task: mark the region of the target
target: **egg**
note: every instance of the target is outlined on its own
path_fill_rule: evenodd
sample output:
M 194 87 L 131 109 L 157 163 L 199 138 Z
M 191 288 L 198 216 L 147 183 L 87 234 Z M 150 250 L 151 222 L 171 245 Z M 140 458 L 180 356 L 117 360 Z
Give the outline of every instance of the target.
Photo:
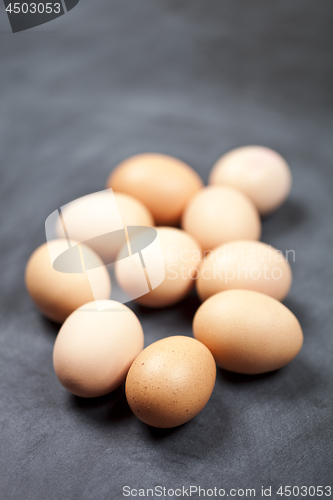
M 185 209 L 182 219 L 182 227 L 197 240 L 204 250 L 211 250 L 217 246 L 229 241 L 240 239 L 259 240 L 261 233 L 261 224 L 259 215 L 257 209 L 249 198 L 240 191 L 230 187 L 218 186 L 208 186 L 199 191 L 189 202 Z
M 244 374 L 258 374 L 278 369 L 289 363 L 300 351 L 303 341 L 303 335 L 301 327 L 295 315 L 285 306 L 280 302 L 273 298 L 257 292 L 246 290 L 228 290 L 214 295 L 207 299 L 199 308 L 194 316 L 193 325 L 194 337 L 205 345 L 212 353 L 218 366 L 227 370 Z
M 203 300 L 218 292 L 231 289 L 247 289 L 267 294 L 281 301 L 289 292 L 292 282 L 292 273 L 290 265 L 285 256 L 279 251 L 271 246 L 261 242 L 253 241 L 234 241 L 217 247 L 211 252 L 207 252 L 200 267 L 196 286 L 199 297 Z
M 140 201 L 134 197 L 130 195 L 125 193 L 115 192 L 114 194 L 121 218 L 124 226 L 134 225 L 141 226 L 154 226 L 155 223 L 152 215 L 148 208 Z
M 143 349 L 144 339 L 143 331 L 140 322 L 135 314 L 126 306 L 116 301 L 109 300 L 105 301 L 98 301 L 84 305 L 72 313 L 61 327 L 54 346 L 53 357 L 54 370 L 61 384 L 72 394 L 82 397 L 96 397 L 104 395 L 118 388 L 125 380 L 129 367 L 137 356 Z
M 142 351 L 131 366 L 126 379 L 125 390 L 128 403 L 134 414 L 145 423 L 151 426 L 161 428 L 169 428 L 181 425 L 195 417 L 206 405 L 212 393 L 216 377 L 216 367 L 214 359 L 209 350 L 200 342 L 192 338 L 181 336 L 173 336 L 155 342 Z
M 141 263 L 139 258 L 131 264 L 126 262 L 123 266 L 122 254 L 118 256 L 115 266 L 115 274 L 118 283 L 125 292 L 131 297 L 135 298 L 138 304 L 149 307 L 165 307 L 178 302 L 187 296 L 193 287 L 196 276 L 197 278 L 198 268 L 202 259 L 202 251 L 200 246 L 195 239 L 184 231 L 180 229 L 169 227 L 158 227 L 156 229 L 161 248 L 165 272 L 164 280 L 158 286 L 142 296 L 137 298 L 140 283 L 136 281 L 136 276 L 140 277 Z M 152 254 L 150 265 L 154 269 L 154 258 L 156 261 L 156 272 L 158 272 L 158 261 L 159 255 Z M 154 274 L 147 277 L 153 282 Z M 127 247 L 124 247 L 126 253 Z
M 103 260 L 107 264 L 114 262 L 116 256 L 126 238 L 124 227 L 129 226 L 154 226 L 154 220 L 149 210 L 138 200 L 127 194 L 121 193 L 113 193 L 107 190 L 95 193 L 79 198 L 68 204 L 62 207 L 62 218 L 58 218 L 56 228 L 57 235 L 60 237 L 64 234 L 64 225 L 70 238 L 76 241 L 83 242 L 91 247 Z
M 108 272 L 98 255 L 87 246 L 76 244 L 70 248 L 66 239 L 51 240 L 37 248 L 31 256 L 26 266 L 25 275 L 25 281 L 28 292 L 38 308 L 45 316 L 54 321 L 61 323 L 78 307 L 95 299 L 109 299 L 111 292 L 111 282 Z M 59 271 L 53 267 L 52 256 L 54 261 L 64 255 L 68 255 L 68 260 L 63 258 L 64 272 Z M 92 278 L 94 282 L 93 291 L 91 285 Z M 85 263 L 90 270 L 86 270 Z
M 107 182 L 107 187 L 112 188 L 114 191 L 127 193 L 138 199 L 147 206 L 153 215 L 157 225 L 178 225 L 184 208 L 189 199 L 203 186 L 202 181 L 198 175 L 189 165 L 178 159 L 167 155 L 151 153 L 134 155 L 121 162 L 114 170 L 111 174 Z
M 290 169 L 283 157 L 274 150 L 260 146 L 246 146 L 232 150 L 221 157 L 215 164 L 212 169 L 209 179 L 209 184 L 216 185 L 228 185 L 237 188 L 246 194 L 255 204 L 261 215 L 266 215 L 277 209 L 286 199 L 291 189 L 292 181 L 292 177 Z

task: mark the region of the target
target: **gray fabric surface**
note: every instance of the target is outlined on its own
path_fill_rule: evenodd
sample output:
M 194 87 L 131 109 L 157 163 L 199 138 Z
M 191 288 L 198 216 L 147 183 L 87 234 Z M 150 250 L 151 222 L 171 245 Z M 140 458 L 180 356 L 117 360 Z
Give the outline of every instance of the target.
M 333 3 L 329 0 L 318 2 L 295 0 L 217 0 L 127 0 L 95 1 L 81 0 L 77 7 L 63 17 L 39 28 L 12 35 L 2 5 L 0 12 L 1 93 L 0 132 L 1 214 L 0 305 L 1 319 L 0 352 L 1 437 L 0 496 L 2 500 L 93 500 L 122 498 L 122 487 L 145 488 L 160 485 L 170 488 L 193 485 L 209 488 L 256 488 L 258 499 L 261 486 L 272 486 L 272 499 L 280 485 L 333 485 L 332 426 L 333 422 L 332 247 L 333 180 L 332 169 L 332 23 Z M 256 377 L 245 377 L 219 371 L 214 392 L 204 411 L 183 427 L 164 431 L 146 427 L 129 410 L 122 389 L 106 397 L 90 401 L 71 396 L 59 384 L 52 368 L 52 350 L 58 327 L 42 317 L 34 307 L 24 287 L 24 267 L 31 252 L 45 240 L 44 220 L 53 210 L 75 198 L 104 188 L 105 179 L 117 162 L 136 152 L 157 151 L 177 156 L 191 164 L 206 180 L 212 164 L 223 152 L 243 144 L 261 144 L 277 149 L 291 164 L 294 182 L 290 200 L 263 224 L 263 240 L 284 251 L 295 249 L 294 282 L 285 304 L 299 317 L 306 338 L 302 352 L 290 365 L 275 373 Z M 195 294 L 177 306 L 164 310 L 150 310 L 131 305 L 141 320 L 145 334 L 145 345 L 168 335 L 191 335 L 191 321 L 198 304 Z

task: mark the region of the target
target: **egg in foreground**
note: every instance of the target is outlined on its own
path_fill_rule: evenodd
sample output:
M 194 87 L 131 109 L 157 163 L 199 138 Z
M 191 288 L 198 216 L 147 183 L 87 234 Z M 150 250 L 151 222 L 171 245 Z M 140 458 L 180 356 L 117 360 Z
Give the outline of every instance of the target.
M 176 225 L 179 221 L 185 206 L 189 199 L 204 185 L 199 175 L 188 165 L 179 159 L 167 155 L 152 153 L 145 153 L 136 155 L 128 158 L 121 162 L 112 172 L 107 182 L 107 187 L 112 189 L 116 192 L 126 193 L 140 200 L 151 212 L 155 220 L 157 225 Z
M 182 225 L 183 229 L 193 236 L 198 242 L 204 250 L 211 250 L 220 245 L 229 241 L 242 239 L 255 240 L 259 240 L 261 233 L 261 221 L 257 210 L 252 201 L 240 191 L 228 186 L 208 186 L 201 190 L 191 198 L 184 211 L 182 219 Z
M 205 345 L 212 353 L 218 366 L 227 370 L 244 374 L 260 374 L 278 369 L 289 363 L 299 352 L 303 343 L 303 335 L 301 327 L 295 315 L 285 306 L 280 302 L 273 298 L 257 292 L 246 290 L 229 290 L 213 295 L 201 305 L 194 316 L 193 325 L 194 337 Z
M 54 368 L 57 376 L 62 385 L 72 394 L 83 397 L 96 397 L 104 395 L 114 390 L 124 382 L 129 368 L 136 357 L 142 351 L 144 343 L 144 334 L 138 317 L 126 306 L 116 301 L 108 300 L 106 301 L 98 301 L 87 304 L 78 309 L 70 315 L 61 327 L 54 346 L 53 357 Z M 104 308 L 100 311 L 98 307 Z
M 209 184 L 214 185 L 228 185 L 237 188 L 246 194 L 253 202 L 259 211 L 261 215 L 266 215 L 274 211 L 285 201 L 289 194 L 292 183 L 292 177 L 290 169 L 283 157 L 275 151 L 269 148 L 260 146 L 245 146 L 233 150 L 222 156 L 215 164 L 212 169 L 209 179 Z
M 74 257 L 69 259 L 74 268 L 81 267 L 82 251 L 86 261 L 93 270 L 94 276 L 94 294 L 86 271 L 83 267 L 80 272 L 62 272 L 54 269 L 51 259 L 51 255 L 60 256 L 70 249 L 66 239 L 58 239 L 47 242 L 36 249 L 28 260 L 25 272 L 25 280 L 27 289 L 31 297 L 38 308 L 45 316 L 54 321 L 61 323 L 78 307 L 95 299 L 109 299 L 111 292 L 111 281 L 108 272 L 99 256 L 90 248 L 82 244 Z
M 214 387 L 216 376 L 216 367 L 214 359 L 210 351 L 200 342 L 192 338 L 181 336 L 174 336 L 163 339 L 152 344 L 142 351 L 133 363 L 127 375 L 125 388 L 127 401 L 134 414 L 145 423 L 154 427 L 163 428 L 170 428 L 183 424 L 196 416 L 206 406 Z

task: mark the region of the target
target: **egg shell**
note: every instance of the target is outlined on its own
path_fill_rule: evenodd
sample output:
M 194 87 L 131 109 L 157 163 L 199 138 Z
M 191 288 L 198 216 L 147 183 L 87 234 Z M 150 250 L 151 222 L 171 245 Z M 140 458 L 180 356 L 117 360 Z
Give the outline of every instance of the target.
M 160 227 L 156 228 L 162 251 L 165 270 L 165 277 L 162 283 L 148 293 L 136 299 L 138 304 L 148 307 L 165 307 L 177 303 L 188 295 L 194 286 L 196 276 L 202 257 L 202 251 L 200 246 L 192 236 L 180 229 L 169 227 Z M 134 268 L 129 266 L 125 270 L 121 265 L 120 259 L 116 261 L 115 274 L 118 282 L 122 288 L 129 296 L 136 297 L 135 293 L 136 285 L 134 277 L 137 274 Z M 139 261 L 132 266 L 142 266 Z
M 69 249 L 68 241 L 62 239 L 49 241 L 37 248 L 30 257 L 25 269 L 25 281 L 27 289 L 31 297 L 38 308 L 45 316 L 54 321 L 61 323 L 76 309 L 82 305 L 92 301 L 96 298 L 103 299 L 109 299 L 111 292 L 111 281 L 107 269 L 103 266 L 103 262 L 93 250 L 83 245 L 85 256 L 89 259 L 92 268 L 95 262 L 96 269 L 94 273 L 95 280 L 94 295 L 86 272 L 70 273 L 56 271 L 53 267 L 50 255 L 50 251 L 59 255 Z
M 208 347 L 212 353 L 218 366 L 227 370 L 244 374 L 258 374 L 278 369 L 290 362 L 300 351 L 303 341 L 303 335 L 301 327 L 296 317 L 285 305 L 273 298 L 257 292 L 245 290 L 229 290 L 214 295 L 205 301 L 199 308 L 194 316 L 193 325 L 194 337 Z
M 199 296 L 202 301 L 214 294 L 225 290 L 234 289 L 247 289 L 263 293 L 271 296 L 279 300 L 283 300 L 288 293 L 292 283 L 292 273 L 290 265 L 283 254 L 276 249 L 264 243 L 255 241 L 235 241 L 220 246 L 205 255 L 199 270 L 199 276 L 196 282 L 197 291 Z
M 216 367 L 214 359 L 211 353 L 203 344 L 192 338 L 181 336 L 174 336 L 165 338 L 150 345 L 136 358 L 128 373 L 125 388 L 127 401 L 133 412 L 139 419 L 151 426 L 162 428 L 168 428 L 180 425 L 194 418 L 206 406 L 214 387 L 216 376 Z
M 79 198 L 65 206 L 62 210 L 63 219 L 70 238 L 76 241 L 84 242 L 92 248 L 103 260 L 107 264 L 114 261 L 115 257 L 122 246 L 117 241 L 107 242 L 101 238 L 93 238 L 96 236 L 102 236 L 113 231 L 116 231 L 125 226 L 154 226 L 154 220 L 152 215 L 146 206 L 138 200 L 127 194 L 121 193 L 113 193 L 116 204 L 116 210 L 112 211 L 112 205 L 110 201 L 113 192 L 101 191 L 90 195 Z M 59 237 L 63 234 L 63 227 L 60 217 L 57 222 L 56 231 Z
M 260 146 L 246 146 L 232 150 L 221 157 L 215 164 L 212 169 L 209 179 L 209 184 L 216 185 L 228 185 L 237 188 L 246 194 L 255 204 L 261 215 L 266 215 L 277 209 L 287 198 L 291 189 L 292 179 L 290 168 L 282 156 L 272 149 Z
M 96 397 L 104 395 L 114 390 L 124 382 L 130 365 L 143 348 L 144 338 L 142 327 L 136 315 L 127 306 L 115 301 L 110 300 L 106 301 L 98 301 L 87 304 L 78 309 L 70 315 L 61 327 L 54 346 L 53 357 L 54 368 L 59 381 L 67 390 L 75 395 L 83 397 Z M 98 310 L 98 305 L 105 309 Z
M 146 153 L 133 156 L 121 162 L 112 172 L 107 182 L 107 186 L 117 192 L 127 193 L 138 199 L 147 206 L 153 215 L 157 225 L 178 225 L 184 208 L 189 199 L 204 185 L 198 174 L 188 165 L 179 159 L 167 155 L 152 153 Z
M 261 234 L 261 222 L 257 209 L 249 198 L 240 191 L 230 187 L 218 186 L 208 186 L 199 191 L 189 202 L 185 209 L 182 219 L 182 227 L 197 240 L 204 250 L 211 250 L 219 245 L 229 241 L 241 239 L 258 240 Z

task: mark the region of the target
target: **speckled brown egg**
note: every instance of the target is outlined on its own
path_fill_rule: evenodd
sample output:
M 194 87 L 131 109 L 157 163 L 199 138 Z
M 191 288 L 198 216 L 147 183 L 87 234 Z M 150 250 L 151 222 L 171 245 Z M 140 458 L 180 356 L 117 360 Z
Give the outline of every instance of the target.
M 140 420 L 153 427 L 166 428 L 174 427 L 183 424 L 196 416 L 206 406 L 214 387 L 216 376 L 216 366 L 211 352 L 200 342 L 192 338 L 181 336 L 174 336 L 163 339 L 152 344 L 142 351 L 133 363 L 128 373 L 125 387 L 127 401 L 133 412 Z
M 292 273 L 290 265 L 285 256 L 278 250 L 262 242 L 252 241 L 235 241 L 219 246 L 205 255 L 199 270 L 199 276 L 196 282 L 197 292 L 202 301 L 214 294 L 229 289 L 247 289 L 267 294 L 282 301 L 289 291 L 292 283 Z
M 290 169 L 283 157 L 275 151 L 269 148 L 260 146 L 245 146 L 233 150 L 222 156 L 214 165 L 209 178 L 209 183 L 215 185 L 228 185 L 241 190 L 251 199 L 258 209 L 261 215 L 266 215 L 278 208 L 286 199 L 290 191 L 292 183 L 292 177 Z
M 241 239 L 258 240 L 261 234 L 261 221 L 257 210 L 252 201 L 240 191 L 231 187 L 217 186 L 208 186 L 199 191 L 189 202 L 185 209 L 182 219 L 182 225 L 183 229 L 193 236 L 199 243 L 204 250 L 211 250 L 220 245 L 229 241 Z
M 194 337 L 207 346 L 212 353 L 218 366 L 227 370 L 244 374 L 258 374 L 278 369 L 290 362 L 300 351 L 303 341 L 303 335 L 301 327 L 296 317 L 285 305 L 273 298 L 257 292 L 245 290 L 229 290 L 212 296 L 201 305 L 194 316 L 193 325 Z
M 66 239 L 57 239 L 44 244 L 37 248 L 31 256 L 26 266 L 25 279 L 27 289 L 31 297 L 38 308 L 45 316 L 54 321 L 61 323 L 78 307 L 95 299 L 109 299 L 111 292 L 111 281 L 108 272 L 99 256 L 90 248 L 81 244 L 81 258 L 83 249 L 85 259 L 93 270 L 94 284 L 94 293 L 93 293 L 87 272 L 82 267 L 82 272 L 60 272 L 54 268 L 51 259 L 51 255 L 58 256 L 69 250 L 69 245 Z M 76 252 L 72 263 L 74 267 L 81 266 L 80 252 Z
M 117 166 L 111 174 L 107 182 L 107 187 L 112 189 L 116 192 L 126 193 L 136 198 L 146 205 L 151 212 L 155 220 L 157 225 L 175 225 L 179 222 L 184 208 L 189 199 L 204 185 L 198 174 L 188 165 L 179 159 L 167 155 L 152 153 L 139 154 L 126 159 Z
M 83 397 L 96 397 L 104 395 L 114 390 L 124 382 L 130 365 L 143 348 L 144 339 L 142 327 L 136 315 L 126 306 L 116 301 L 108 300 L 94 302 L 85 305 L 73 312 L 62 325 L 54 345 L 53 358 L 54 369 L 60 382 L 67 390 L 75 395 Z

